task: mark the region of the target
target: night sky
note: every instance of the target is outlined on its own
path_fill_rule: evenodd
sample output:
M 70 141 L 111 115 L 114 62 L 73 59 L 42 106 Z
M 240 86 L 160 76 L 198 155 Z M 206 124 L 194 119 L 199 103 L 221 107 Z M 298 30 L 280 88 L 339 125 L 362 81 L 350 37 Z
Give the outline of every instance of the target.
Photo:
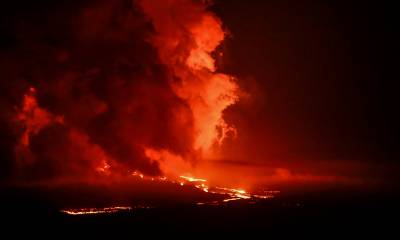
M 262 161 L 282 162 L 300 165 L 305 162 L 308 167 L 327 164 L 333 169 L 337 166 L 352 163 L 371 164 L 369 174 L 373 174 L 390 169 L 398 164 L 398 134 L 396 130 L 399 120 L 397 116 L 396 83 L 396 74 L 391 74 L 395 60 L 395 18 L 387 3 L 371 3 L 350 1 L 326 1 L 319 3 L 312 1 L 257 1 L 245 4 L 241 1 L 217 1 L 215 9 L 233 35 L 226 43 L 226 57 L 224 69 L 237 75 L 244 88 L 251 93 L 248 102 L 244 101 L 239 105 L 237 114 L 232 108 L 232 118 L 245 129 L 242 133 L 247 137 L 240 139 L 247 150 L 244 158 Z

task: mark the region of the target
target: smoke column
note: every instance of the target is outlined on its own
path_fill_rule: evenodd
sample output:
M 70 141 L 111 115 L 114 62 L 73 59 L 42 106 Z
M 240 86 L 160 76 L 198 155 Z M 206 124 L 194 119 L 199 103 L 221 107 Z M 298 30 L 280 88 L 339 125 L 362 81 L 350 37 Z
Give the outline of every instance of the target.
M 235 129 L 223 120 L 223 111 L 238 100 L 237 91 L 238 87 L 231 76 L 216 72 L 215 61 L 211 55 L 221 43 L 225 36 L 221 21 L 212 13 L 206 10 L 207 5 L 192 1 L 180 0 L 170 1 L 144 0 L 140 2 L 144 11 L 152 21 L 155 31 L 150 41 L 158 51 L 161 62 L 167 67 L 169 83 L 175 94 L 186 102 L 190 109 L 193 122 L 193 133 L 194 139 L 192 146 L 194 151 L 203 155 L 212 154 L 212 148 L 216 143 L 220 145 L 229 132 L 235 133 Z M 147 154 L 150 158 L 167 162 L 173 161 L 170 155 L 165 150 L 157 153 L 148 149 Z

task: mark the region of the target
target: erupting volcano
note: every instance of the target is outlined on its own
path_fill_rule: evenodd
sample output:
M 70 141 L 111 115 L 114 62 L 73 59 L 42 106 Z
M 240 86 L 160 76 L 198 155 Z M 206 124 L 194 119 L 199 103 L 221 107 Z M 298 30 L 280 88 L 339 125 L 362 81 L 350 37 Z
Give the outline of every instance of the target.
M 15 108 L 14 121 L 19 139 L 15 151 L 19 170 L 37 171 L 33 177 L 42 178 L 42 169 L 52 178 L 76 176 L 81 177 L 97 177 L 126 176 L 136 171 L 151 175 L 173 175 L 177 177 L 182 174 L 190 173 L 197 163 L 211 157 L 227 136 L 236 136 L 236 129 L 224 120 L 223 113 L 225 109 L 239 100 L 239 89 L 234 77 L 218 72 L 214 56 L 221 53 L 218 49 L 226 35 L 220 19 L 207 9 L 207 4 L 194 1 L 165 1 L 143 0 L 125 6 L 125 1 L 105 3 L 97 8 L 85 7 L 80 16 L 84 22 L 82 29 L 89 39 L 73 39 L 80 43 L 85 40 L 111 45 L 110 49 L 121 48 L 109 54 L 106 49 L 98 61 L 94 52 L 98 46 L 89 48 L 86 53 L 70 51 L 55 53 L 58 59 L 57 70 L 43 66 L 40 78 L 32 80 L 33 86 L 28 86 L 20 106 Z M 116 26 L 105 25 L 93 30 L 93 24 L 100 20 Z M 144 33 L 140 32 L 146 23 L 152 26 Z M 143 41 L 137 42 L 138 34 L 142 34 Z M 117 18 L 115 12 L 124 13 Z
M 255 229 L 264 231 L 264 226 L 287 230 L 286 223 L 295 229 L 318 224 L 315 219 L 347 216 L 349 208 L 360 222 L 364 219 L 353 206 L 368 206 L 366 199 L 380 199 L 389 202 L 396 198 L 383 198 L 397 186 L 398 156 L 397 138 L 393 130 L 399 120 L 390 114 L 396 109 L 392 87 L 384 82 L 382 59 L 388 59 L 380 47 L 388 45 L 382 29 L 388 29 L 384 17 L 375 17 L 380 7 L 334 2 L 303 2 L 220 0 L 144 0 L 22 1 L 6 1 L 0 10 L 0 176 L 1 206 L 8 206 L 5 217 L 29 224 L 41 216 L 45 222 L 84 224 L 90 222 L 103 224 L 107 221 L 135 226 L 137 231 L 141 226 L 191 230 L 216 229 Z
M 78 35 L 70 37 L 73 44 L 89 44 L 86 50 L 79 49 L 55 50 L 51 56 L 46 56 L 46 61 L 56 61 L 50 66 L 35 66 L 39 73 L 21 81 L 18 87 L 23 93 L 22 100 L 13 110 L 13 117 L 8 121 L 14 126 L 17 142 L 14 148 L 16 177 L 23 181 L 58 182 L 83 181 L 97 182 L 130 181 L 136 175 L 143 179 L 162 179 L 182 186 L 186 183 L 207 193 L 227 195 L 224 201 L 255 198 L 269 198 L 270 194 L 256 195 L 224 186 L 229 178 L 223 175 L 216 177 L 221 171 L 218 167 L 202 169 L 202 163 L 221 155 L 220 147 L 224 144 L 224 139 L 237 137 L 237 129 L 224 119 L 224 111 L 239 101 L 240 90 L 235 77 L 219 72 L 215 57 L 223 55 L 220 47 L 227 34 L 220 19 L 208 9 L 210 3 L 188 0 L 141 0 L 129 3 L 125 1 L 104 2 L 96 6 L 84 6 L 78 18 L 83 24 Z M 209 171 L 213 172 L 213 179 L 199 179 L 183 176 L 210 176 Z M 105 45 L 110 48 L 97 51 Z M 96 26 L 100 21 L 104 24 Z

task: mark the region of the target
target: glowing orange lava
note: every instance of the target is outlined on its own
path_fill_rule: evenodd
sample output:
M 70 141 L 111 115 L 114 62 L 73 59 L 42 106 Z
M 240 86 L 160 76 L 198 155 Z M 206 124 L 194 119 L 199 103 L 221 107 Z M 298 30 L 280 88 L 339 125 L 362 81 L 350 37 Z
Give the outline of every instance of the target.
M 180 178 L 182 178 L 190 182 L 205 182 L 208 180 L 197 178 L 195 178 L 187 176 L 180 176 Z
M 194 183 L 194 185 L 193 186 L 205 192 L 209 193 L 225 195 L 229 196 L 223 200 L 223 202 L 227 202 L 231 201 L 247 199 L 266 199 L 273 198 L 277 193 L 278 195 L 279 191 L 263 191 L 263 193 L 258 194 L 254 194 L 250 193 L 245 190 L 241 189 L 229 188 L 225 187 L 209 186 L 206 184 L 207 180 L 205 179 L 186 176 L 181 176 L 179 177 L 183 179 L 190 183 Z M 200 205 L 205 204 L 207 203 L 198 203 Z M 215 200 L 211 203 L 216 204 Z M 179 184 L 184 185 L 182 182 Z
M 281 192 L 279 191 L 265 190 L 261 192 L 253 193 L 247 191 L 243 189 L 223 187 L 219 186 L 211 186 L 207 184 L 207 180 L 203 178 L 197 178 L 195 177 L 182 175 L 177 178 L 168 178 L 164 176 L 156 178 L 146 176 L 136 171 L 132 175 L 140 178 L 141 179 L 155 181 L 153 180 L 165 181 L 182 186 L 191 186 L 201 190 L 207 193 L 209 193 L 228 196 L 221 201 L 224 202 L 228 202 L 238 200 L 247 200 L 268 199 L 272 198 Z M 199 205 L 206 204 L 215 204 L 219 203 L 218 201 L 214 202 L 202 203 L 198 203 Z
M 91 215 L 104 214 L 108 214 L 132 210 L 132 207 L 124 206 L 116 206 L 114 207 L 94 208 L 89 208 L 71 209 L 61 210 L 61 212 L 70 215 Z M 141 207 L 140 205 L 140 208 L 148 208 L 146 207 Z

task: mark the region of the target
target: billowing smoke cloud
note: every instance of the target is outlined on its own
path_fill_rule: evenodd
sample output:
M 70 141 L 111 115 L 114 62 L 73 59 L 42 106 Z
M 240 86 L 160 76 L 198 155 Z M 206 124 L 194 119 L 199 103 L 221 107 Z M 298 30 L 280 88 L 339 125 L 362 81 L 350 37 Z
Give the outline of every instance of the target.
M 151 20 L 155 29 L 155 35 L 151 37 L 151 42 L 156 48 L 161 61 L 167 68 L 168 81 L 174 93 L 188 104 L 193 122 L 193 134 L 194 140 L 190 147 L 202 156 L 212 154 L 212 147 L 217 143 L 221 143 L 230 131 L 235 133 L 235 129 L 227 124 L 222 117 L 223 110 L 237 101 L 237 86 L 233 78 L 226 74 L 216 73 L 215 59 L 211 56 L 223 40 L 225 36 L 220 20 L 212 13 L 206 10 L 206 5 L 194 1 L 176 0 L 172 1 L 152 0 L 142 0 L 140 3 L 144 11 Z M 171 170 L 177 170 L 176 162 L 180 160 L 165 149 L 158 151 L 148 148 L 147 155 L 150 159 L 158 160 L 166 171 Z M 184 114 L 180 114 L 184 119 L 188 119 Z
M 238 100 L 236 95 L 237 87 L 233 78 L 227 75 L 218 73 L 212 56 L 225 35 L 220 21 L 203 2 L 188 0 L 150 0 L 132 1 L 118 0 L 112 1 L 88 1 L 81 3 L 58 4 L 52 3 L 36 6 L 35 11 L 5 16 L 10 24 L 5 33 L 11 40 L 0 47 L 6 49 L 0 57 L 3 68 L 1 79 L 1 87 L 4 92 L 0 99 L 2 131 L 11 136 L 4 151 L 8 153 L 13 152 L 13 165 L 20 176 L 32 178 L 97 176 L 108 175 L 127 175 L 136 170 L 154 176 L 163 172 L 179 173 L 194 161 L 212 153 L 213 149 L 230 133 L 234 133 L 234 129 L 223 120 L 223 110 Z

